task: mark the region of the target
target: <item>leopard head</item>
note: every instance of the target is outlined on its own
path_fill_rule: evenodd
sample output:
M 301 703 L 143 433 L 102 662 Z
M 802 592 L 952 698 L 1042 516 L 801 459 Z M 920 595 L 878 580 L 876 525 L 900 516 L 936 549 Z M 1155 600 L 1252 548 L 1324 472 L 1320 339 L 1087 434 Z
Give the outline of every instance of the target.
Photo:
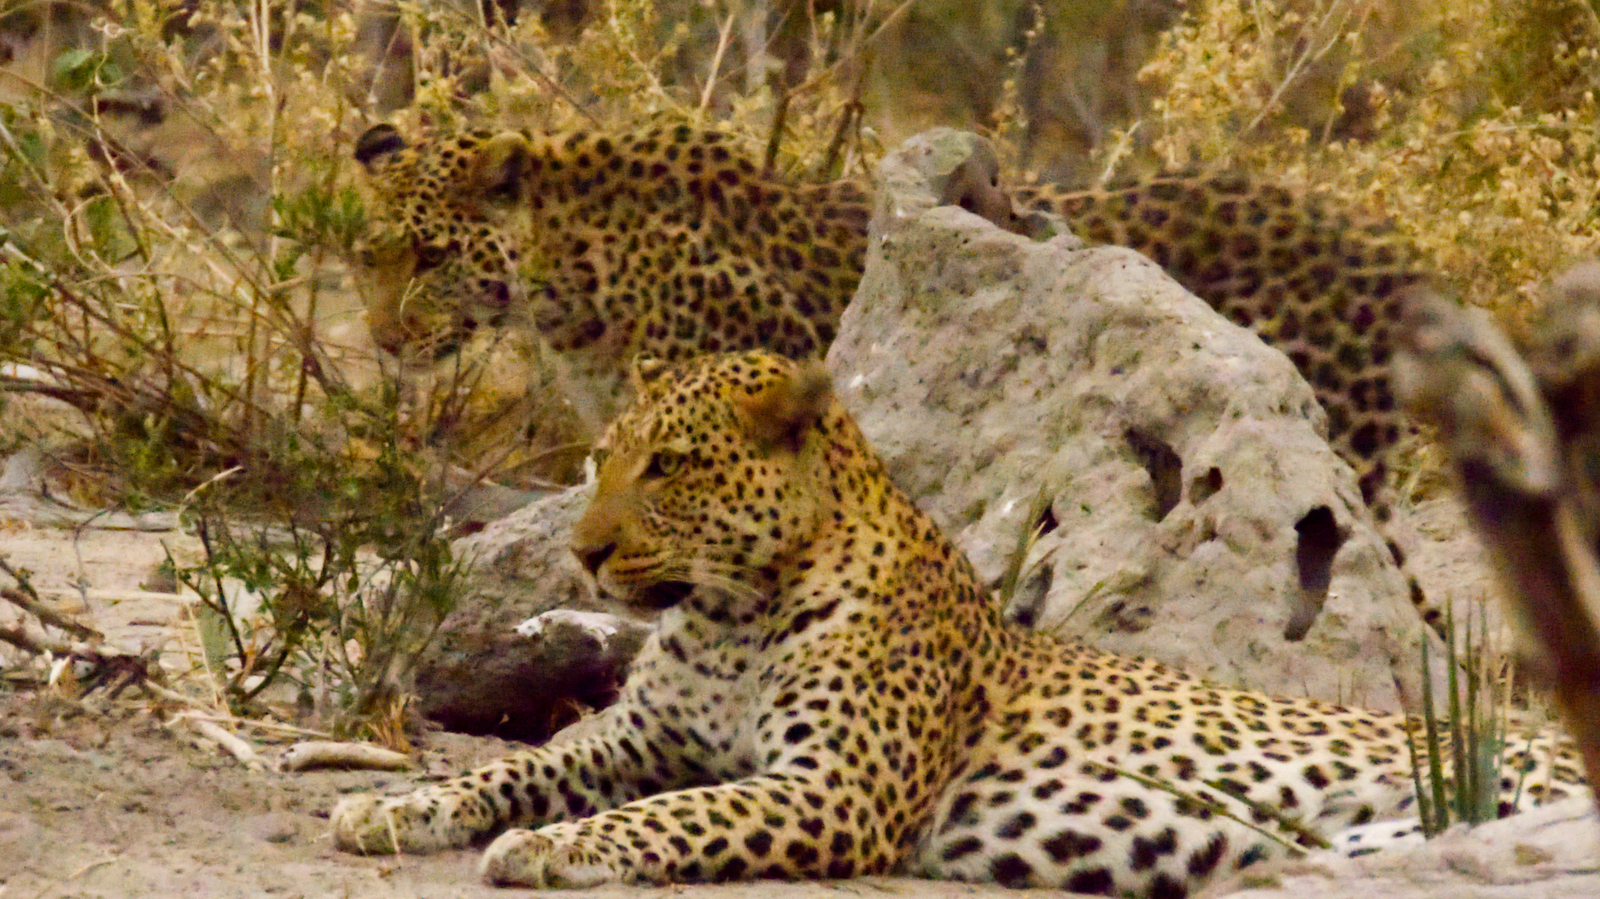
M 779 568 L 812 540 L 825 509 L 826 452 L 834 429 L 855 430 L 833 402 L 828 380 L 817 363 L 799 363 L 771 353 L 706 356 L 671 366 L 653 359 L 634 363 L 635 399 L 596 445 L 597 473 L 594 498 L 574 532 L 573 551 L 604 592 L 635 611 L 657 611 L 677 605 L 698 589 L 743 600 L 768 592 Z
M 356 143 L 354 158 L 365 168 L 369 231 L 359 254 L 368 274 L 363 280 L 368 325 L 378 346 L 406 360 L 426 362 L 455 351 L 480 327 L 500 325 L 538 284 L 538 276 L 515 237 L 528 181 L 526 173 L 531 151 L 528 137 L 517 132 L 472 132 L 413 146 L 391 125 L 378 125 L 365 132 Z

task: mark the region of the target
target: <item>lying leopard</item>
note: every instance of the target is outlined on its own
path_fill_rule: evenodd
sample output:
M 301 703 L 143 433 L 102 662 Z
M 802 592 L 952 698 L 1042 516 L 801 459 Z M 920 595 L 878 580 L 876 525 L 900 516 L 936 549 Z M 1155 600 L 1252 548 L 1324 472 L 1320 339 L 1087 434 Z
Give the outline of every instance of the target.
M 729 136 L 677 126 L 621 136 L 473 131 L 412 146 L 390 125 L 378 125 L 359 138 L 354 154 L 366 170 L 372 199 L 367 318 L 379 346 L 415 359 L 447 354 L 483 326 L 516 325 L 534 330 L 567 361 L 576 403 L 600 426 L 613 414 L 628 360 L 641 353 L 673 361 L 709 352 L 765 348 L 796 358 L 818 354 L 829 345 L 863 270 L 871 196 L 852 183 L 800 186 L 765 173 Z M 1058 212 L 1087 240 L 1133 247 L 1159 263 L 1186 288 L 1291 357 L 1328 413 L 1330 440 L 1358 473 L 1362 492 L 1380 520 L 1388 518 L 1387 458 L 1404 430 L 1390 390 L 1392 333 L 1400 290 L 1422 278 L 1404 244 L 1384 228 L 1352 221 L 1278 187 L 1226 176 L 1157 179 L 1105 191 L 1069 193 L 1038 187 L 1000 193 L 992 165 L 962 195 L 949 197 L 1006 225 L 1016 224 L 1012 208 Z M 1413 586 L 1413 599 L 1431 624 L 1440 618 Z
M 659 616 L 618 703 L 601 713 L 591 738 L 516 754 L 457 778 L 401 797 L 348 797 L 331 814 L 336 843 L 345 850 L 422 852 L 460 846 L 510 827 L 487 847 L 481 870 L 492 883 L 555 887 L 903 873 L 1119 896 L 1182 897 L 1220 876 L 1350 826 L 1406 815 L 1414 802 L 1407 740 L 1419 723 L 1397 716 L 1211 687 L 1158 664 L 1112 655 L 1008 625 L 978 585 L 968 559 L 894 484 L 815 366 L 763 352 L 639 364 L 633 401 L 601 439 L 595 496 L 575 530 L 573 551 L 604 591 L 628 609 Z M 1580 784 L 1569 745 L 1546 733 L 1512 763 L 1527 770 L 1520 787 L 1508 777 L 1504 800 L 1562 797 Z

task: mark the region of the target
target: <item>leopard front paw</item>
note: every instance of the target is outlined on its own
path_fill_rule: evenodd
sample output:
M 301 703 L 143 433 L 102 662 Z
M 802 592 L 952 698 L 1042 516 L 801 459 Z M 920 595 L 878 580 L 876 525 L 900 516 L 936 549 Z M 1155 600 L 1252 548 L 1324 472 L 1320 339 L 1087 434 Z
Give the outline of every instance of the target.
M 517 829 L 502 834 L 487 847 L 480 863 L 480 872 L 486 882 L 499 886 L 522 886 L 538 888 L 578 889 L 633 880 L 628 871 L 604 852 L 554 838 L 541 831 Z M 545 830 L 559 830 L 559 826 Z
M 397 797 L 362 795 L 345 798 L 331 811 L 330 818 L 335 843 L 341 850 L 361 854 L 426 853 L 468 845 L 480 828 L 483 812 L 459 796 L 431 796 L 424 790 Z

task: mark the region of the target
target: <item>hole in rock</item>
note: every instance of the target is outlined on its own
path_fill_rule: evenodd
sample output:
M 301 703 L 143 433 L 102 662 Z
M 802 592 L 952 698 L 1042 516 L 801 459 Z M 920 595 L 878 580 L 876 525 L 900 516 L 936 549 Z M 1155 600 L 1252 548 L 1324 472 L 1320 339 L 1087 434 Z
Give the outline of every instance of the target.
M 1292 642 L 1303 639 L 1323 607 L 1331 580 L 1331 572 L 1333 561 L 1345 538 L 1339 529 L 1332 511 L 1326 506 L 1316 506 L 1296 523 L 1297 544 L 1295 557 L 1298 581 L 1298 606 L 1290 616 L 1285 628 L 1285 638 Z
M 1181 477 L 1182 460 L 1170 445 L 1160 439 L 1138 429 L 1130 428 L 1125 432 L 1125 438 L 1151 479 L 1155 502 L 1153 520 L 1161 521 L 1175 508 L 1181 499 L 1182 491 Z
M 1217 467 L 1213 466 L 1207 469 L 1205 473 L 1191 482 L 1189 490 L 1190 502 L 1195 505 L 1201 504 L 1220 491 L 1225 483 L 1221 472 Z

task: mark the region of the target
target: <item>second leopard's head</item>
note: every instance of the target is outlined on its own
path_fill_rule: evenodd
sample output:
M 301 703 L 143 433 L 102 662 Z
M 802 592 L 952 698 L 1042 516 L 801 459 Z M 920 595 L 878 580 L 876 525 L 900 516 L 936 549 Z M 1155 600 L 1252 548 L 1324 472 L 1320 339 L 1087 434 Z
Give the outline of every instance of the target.
M 528 137 L 518 132 L 469 131 L 418 144 L 409 144 L 395 127 L 385 124 L 368 129 L 355 143 L 354 158 L 365 168 L 368 232 L 359 250 L 367 276 L 361 281 L 369 327 L 378 346 L 406 361 L 427 362 L 457 350 L 478 328 L 498 326 L 538 285 L 538 272 L 517 238 L 528 182 L 532 146 Z

